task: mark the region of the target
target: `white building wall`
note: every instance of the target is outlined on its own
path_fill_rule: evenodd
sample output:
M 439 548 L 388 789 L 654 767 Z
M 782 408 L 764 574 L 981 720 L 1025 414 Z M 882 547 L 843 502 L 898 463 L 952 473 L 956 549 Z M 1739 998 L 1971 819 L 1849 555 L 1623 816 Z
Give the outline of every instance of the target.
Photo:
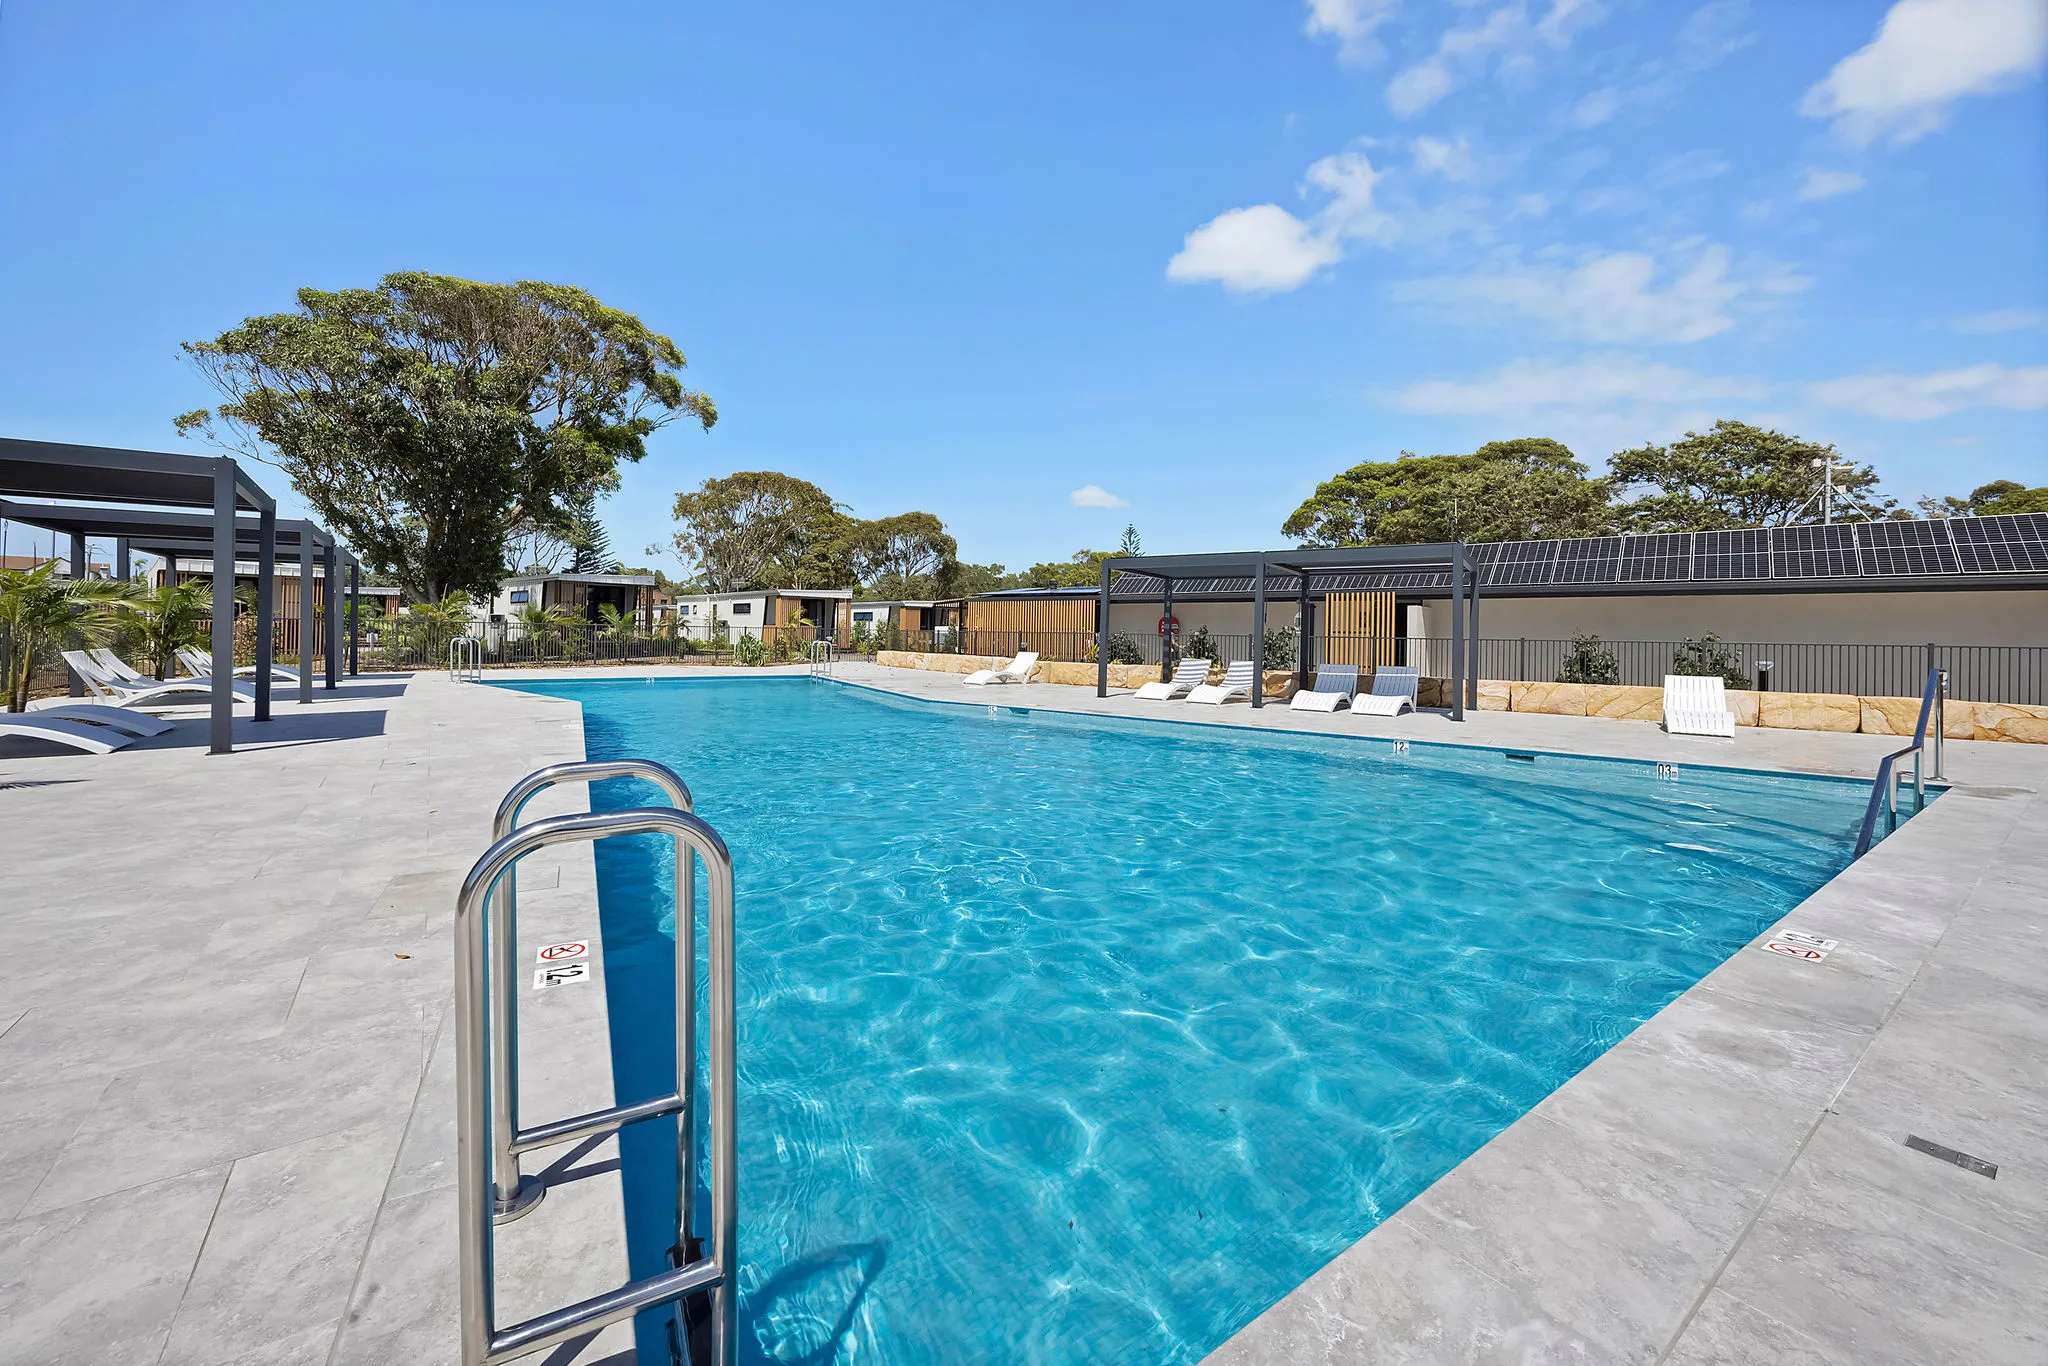
M 1480 597 L 1480 635 L 1487 639 L 1566 639 L 1587 631 L 1608 640 L 1675 641 L 1713 633 L 1730 642 L 1851 644 L 2048 645 L 2048 590 L 1962 590 L 1940 592 L 1814 593 L 1508 598 Z M 1450 603 L 1434 601 L 1410 612 L 1410 634 L 1449 637 Z M 1426 617 L 1427 626 L 1418 632 L 1417 611 Z

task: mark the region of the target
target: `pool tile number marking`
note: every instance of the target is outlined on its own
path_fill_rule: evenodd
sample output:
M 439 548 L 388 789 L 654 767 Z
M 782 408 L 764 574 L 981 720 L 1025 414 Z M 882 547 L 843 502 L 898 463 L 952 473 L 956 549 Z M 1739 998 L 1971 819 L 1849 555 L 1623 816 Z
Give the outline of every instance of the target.
M 1917 1136 L 1908 1136 L 1905 1140 L 1905 1146 L 1952 1164 L 1966 1170 L 1995 1180 L 1998 1169 L 1997 1165 L 1979 1158 Z
M 534 977 L 534 990 L 542 990 L 587 980 L 590 975 L 590 967 L 587 961 L 575 961 L 556 964 L 536 970 Z
M 1796 930 L 1785 930 L 1774 935 L 1764 944 L 1765 950 L 1806 961 L 1821 962 L 1839 945 L 1837 940 L 1812 935 Z
M 1405 739 L 1397 739 L 1393 741 L 1393 753 L 1397 755 L 1405 755 L 1409 753 L 1409 741 Z
M 589 946 L 586 942 L 573 941 L 541 947 L 536 954 L 536 964 L 544 965 L 584 957 L 589 954 Z
M 1663 779 L 1677 779 L 1679 771 L 1678 765 L 1672 763 L 1660 762 L 1656 764 L 1656 777 Z

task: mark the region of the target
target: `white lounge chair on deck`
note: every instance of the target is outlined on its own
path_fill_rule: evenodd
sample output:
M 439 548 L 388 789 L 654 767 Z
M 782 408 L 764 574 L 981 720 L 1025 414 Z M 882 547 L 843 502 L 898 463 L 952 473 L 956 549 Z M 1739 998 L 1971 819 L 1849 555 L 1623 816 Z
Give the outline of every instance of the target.
M 1313 690 L 1298 691 L 1290 702 L 1290 710 L 1332 712 L 1347 707 L 1356 693 L 1358 680 L 1358 666 L 1354 664 L 1324 664 L 1317 667 Z
M 32 713 L 0 713 L 0 735 L 47 741 L 91 753 L 107 753 L 134 743 L 134 737 L 108 727 Z
M 1149 682 L 1140 686 L 1133 695 L 1138 698 L 1153 700 L 1171 700 L 1183 696 L 1196 687 L 1205 683 L 1214 661 L 1204 658 L 1183 658 L 1177 664 L 1170 680 Z
M 210 655 L 196 647 L 179 647 L 175 652 L 175 657 L 194 677 L 211 678 L 212 663 Z M 296 682 L 300 678 L 296 668 L 273 661 L 270 667 L 273 674 Z M 257 672 L 257 665 L 240 666 L 233 671 L 237 677 L 253 677 Z
M 89 723 L 107 727 L 137 737 L 153 736 L 175 730 L 175 724 L 137 711 L 96 703 L 74 702 L 60 697 L 30 702 L 29 713 L 35 717 Z
M 1370 691 L 1353 697 L 1350 708 L 1353 714 L 1393 717 L 1404 711 L 1414 712 L 1419 688 L 1419 669 L 1406 666 L 1377 666 L 1374 671 Z
M 1187 695 L 1187 702 L 1221 705 L 1232 698 L 1240 696 L 1250 702 L 1257 677 L 1252 660 L 1237 660 L 1229 662 L 1223 680 L 1217 684 L 1204 684 L 1194 687 Z
M 980 686 L 992 684 L 1026 683 L 1039 658 L 1038 652 L 1019 652 L 1009 664 L 995 670 L 978 670 L 968 675 L 962 680 L 964 684 Z
M 202 705 L 212 694 L 212 681 L 205 679 L 189 679 L 161 682 L 146 680 L 138 684 L 110 669 L 83 651 L 67 650 L 61 656 L 93 694 L 111 705 L 122 707 L 161 707 Z M 233 684 L 236 703 L 254 703 L 254 694 L 247 684 Z
M 1735 719 L 1727 706 L 1724 679 L 1719 676 L 1691 676 L 1669 675 L 1664 678 L 1663 701 L 1664 726 L 1668 734 L 1685 734 L 1734 738 Z

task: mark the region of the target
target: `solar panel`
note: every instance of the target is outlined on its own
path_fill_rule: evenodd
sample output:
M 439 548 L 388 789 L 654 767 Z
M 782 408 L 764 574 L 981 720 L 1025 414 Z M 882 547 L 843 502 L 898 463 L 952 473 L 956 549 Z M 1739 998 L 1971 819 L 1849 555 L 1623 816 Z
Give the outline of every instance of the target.
M 1481 583 L 1486 586 L 1525 585 L 1550 582 L 1559 542 L 1546 540 L 1502 543 L 1491 548 L 1494 552 L 1484 571 Z
M 1847 524 L 1779 527 L 1773 531 L 1773 576 L 1779 578 L 1826 578 L 1859 576 L 1860 572 L 1857 562 L 1854 526 Z
M 1561 541 L 1551 581 L 1555 583 L 1602 583 L 1616 581 L 1621 555 L 1623 537 L 1595 537 Z
M 1861 524 L 1856 529 L 1860 566 L 1864 575 L 1930 575 L 1956 572 L 1959 561 L 1945 525 L 1941 520 L 1923 521 L 1884 521 Z
M 2048 514 L 2034 513 L 1986 517 L 1954 518 L 1949 523 L 1963 573 L 2048 571 Z
M 1702 581 L 1768 579 L 1771 575 L 1769 533 L 1761 529 L 1740 530 L 1700 532 L 1694 535 L 1694 560 L 1692 578 Z
M 1624 537 L 1619 578 L 1626 582 L 1658 582 L 1687 580 L 1691 578 L 1692 538 L 1689 533 L 1667 533 Z

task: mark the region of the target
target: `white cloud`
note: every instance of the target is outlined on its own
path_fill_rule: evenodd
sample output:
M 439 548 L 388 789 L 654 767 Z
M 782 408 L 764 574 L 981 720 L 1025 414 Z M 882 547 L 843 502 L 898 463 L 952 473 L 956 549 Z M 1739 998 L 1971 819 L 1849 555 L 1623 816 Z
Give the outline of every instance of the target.
M 1824 168 L 1809 168 L 1796 197 L 1802 201 L 1816 201 L 1860 190 L 1866 183 L 1864 177 L 1858 173 Z
M 1283 292 L 1297 288 L 1323 267 L 1341 259 L 1341 250 L 1331 238 L 1316 234 L 1301 219 L 1277 205 L 1265 204 L 1227 211 L 1186 235 L 1182 249 L 1167 263 L 1167 278 L 1177 282 L 1214 281 L 1235 292 Z
M 1514 211 L 1517 216 L 1540 217 L 1546 216 L 1551 206 L 1550 200 L 1542 193 L 1526 193 L 1517 196 L 1514 202 Z
M 1070 505 L 1075 507 L 1108 509 L 1123 508 L 1129 506 L 1127 500 L 1113 494 L 1094 484 L 1090 484 L 1071 492 L 1069 496 Z
M 1442 36 L 1434 54 L 1401 70 L 1390 82 L 1385 93 L 1389 107 L 1398 117 L 1413 117 L 1451 93 L 1461 72 L 1480 70 L 1491 60 L 1503 76 L 1525 75 L 1542 49 L 1560 51 L 1569 45 L 1575 33 L 1604 17 L 1605 11 L 1596 0 L 1553 0 L 1538 20 L 1530 21 L 1527 0 L 1508 0 L 1475 22 L 1451 26 Z
M 1732 169 L 1732 164 L 1716 150 L 1703 148 L 1661 157 L 1650 166 L 1646 178 L 1648 184 L 1660 188 L 1667 188 L 1719 178 Z
M 1396 230 L 1393 219 L 1374 204 L 1374 189 L 1382 175 L 1363 151 L 1351 150 L 1320 159 L 1308 168 L 1304 192 L 1312 188 L 1328 195 L 1326 203 L 1306 220 L 1279 206 L 1267 204 L 1229 210 L 1185 236 L 1183 248 L 1168 262 L 1167 279 L 1182 283 L 1212 281 L 1240 293 L 1288 292 L 1307 282 L 1317 271 L 1342 259 L 1345 239 L 1391 240 Z
M 1476 170 L 1467 139 L 1461 136 L 1455 143 L 1425 135 L 1416 138 L 1413 145 L 1414 160 L 1417 170 L 1425 174 L 1436 174 L 1455 182 L 1470 179 Z
M 1411 384 L 1393 397 L 1393 406 L 1414 413 L 1489 416 L 1514 416 L 1547 410 L 1652 409 L 1704 403 L 1759 399 L 1769 392 L 1769 384 L 1753 379 L 1704 375 L 1670 365 L 1609 357 L 1563 363 L 1523 360 L 1508 364 L 1492 375 L 1470 380 L 1427 380 Z
M 1455 320 L 1484 324 L 1504 321 L 1503 313 L 1548 321 L 1562 334 L 1602 342 L 1643 341 L 1680 344 L 1701 341 L 1733 328 L 1738 305 L 1758 306 L 1770 297 L 1803 289 L 1806 281 L 1784 274 L 1739 278 L 1731 273 L 1731 254 L 1726 246 L 1708 245 L 1693 250 L 1690 263 L 1660 286 L 1658 262 L 1646 252 L 1615 252 L 1585 256 L 1574 265 L 1514 261 L 1494 271 L 1410 281 L 1396 287 L 1396 298 L 1439 306 Z
M 1825 381 L 1809 386 L 1814 400 L 1825 405 L 1894 420 L 1911 421 L 1930 419 L 1970 408 L 1993 407 L 2024 411 L 2048 408 L 2048 366 L 2010 368 L 1994 362 L 1921 375 L 1871 374 Z
M 1377 39 L 1377 30 L 1394 16 L 1400 0 L 1305 0 L 1308 13 L 1303 30 L 1310 38 L 1333 40 L 1338 46 L 1340 60 L 1354 64 L 1368 64 L 1384 56 L 1384 49 Z
M 1975 334 L 1994 334 L 2036 329 L 2048 329 L 2048 309 L 2009 308 L 1958 318 L 1955 324 L 1957 331 Z
M 1611 86 L 1596 89 L 1580 99 L 1572 110 L 1572 120 L 1578 127 L 1589 128 L 1596 127 L 1612 120 L 1621 106 L 1623 97 L 1620 91 Z
M 1886 15 L 1871 43 L 1841 60 L 1825 78 L 1807 91 L 1799 110 L 1808 117 L 1832 119 L 1837 130 L 1860 146 L 1887 134 L 1894 143 L 1906 143 L 1944 127 L 1953 103 L 1970 95 L 1994 94 L 2019 83 L 2048 57 L 2048 7 L 2039 0 L 1898 0 Z

